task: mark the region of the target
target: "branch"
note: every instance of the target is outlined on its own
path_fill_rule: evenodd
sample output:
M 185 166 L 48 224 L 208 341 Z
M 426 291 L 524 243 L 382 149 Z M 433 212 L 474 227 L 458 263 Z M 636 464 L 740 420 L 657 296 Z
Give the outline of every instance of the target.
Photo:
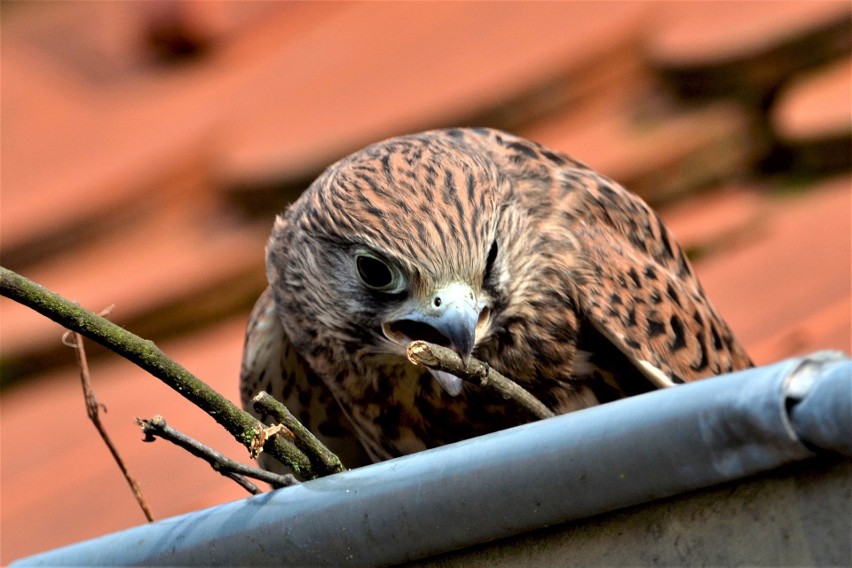
M 98 402 L 91 384 L 90 375 L 82 337 L 79 333 L 70 333 L 74 340 L 65 344 L 75 349 L 86 406 L 88 416 L 103 440 L 123 475 L 148 522 L 154 522 L 154 517 L 136 481 L 130 474 L 126 466 L 100 420 L 100 409 L 102 405 Z
M 258 420 L 232 403 L 164 354 L 153 342 L 143 339 L 113 323 L 4 267 L 0 267 L 0 294 L 29 307 L 65 327 L 91 339 L 132 362 L 156 377 L 210 415 L 246 447 L 250 448 L 254 439 L 262 432 L 263 426 Z M 307 456 L 282 436 L 273 436 L 264 443 L 265 451 L 289 467 L 302 478 L 309 479 L 319 476 L 311 466 Z
M 511 398 L 526 410 L 538 419 L 551 418 L 556 415 L 530 393 L 513 381 L 505 377 L 483 362 L 472 358 L 465 364 L 457 353 L 447 348 L 418 340 L 410 343 L 407 349 L 407 357 L 414 363 L 433 369 L 450 373 L 465 381 L 473 383 L 489 389 L 505 398 Z
M 247 465 L 231 459 L 169 426 L 163 417 L 158 415 L 148 420 L 137 418 L 136 422 L 141 428 L 146 437 L 145 441 L 153 441 L 154 437 L 159 437 L 169 441 L 208 462 L 214 470 L 236 482 L 252 494 L 258 494 L 262 491 L 244 477 L 249 477 L 263 481 L 275 487 L 283 487 L 299 483 L 293 475 L 281 475 Z
M 342 472 L 345 468 L 338 457 L 332 452 L 295 418 L 285 405 L 264 391 L 260 391 L 252 400 L 253 406 L 258 413 L 272 416 L 274 422 L 282 424 L 295 435 L 295 443 L 309 458 L 316 471 L 320 472 L 320 475 L 329 475 Z

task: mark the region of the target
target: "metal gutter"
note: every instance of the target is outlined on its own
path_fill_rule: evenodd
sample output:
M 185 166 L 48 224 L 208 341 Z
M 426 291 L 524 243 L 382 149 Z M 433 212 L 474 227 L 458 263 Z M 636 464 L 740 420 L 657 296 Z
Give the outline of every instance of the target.
M 20 560 L 14 566 L 67 565 L 387 565 L 425 557 L 559 523 L 603 513 L 766 472 L 826 452 L 852 458 L 852 362 L 841 353 L 822 353 L 651 393 L 339 474 L 285 489 L 115 533 Z

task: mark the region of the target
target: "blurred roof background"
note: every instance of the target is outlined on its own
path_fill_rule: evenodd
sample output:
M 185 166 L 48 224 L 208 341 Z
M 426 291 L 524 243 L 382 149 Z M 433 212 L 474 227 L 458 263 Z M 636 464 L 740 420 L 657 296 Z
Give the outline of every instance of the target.
M 0 5 L 0 236 L 2 264 L 96 311 L 115 303 L 112 320 L 147 338 L 234 401 L 244 327 L 252 302 L 264 287 L 263 246 L 275 214 L 332 161 L 369 143 L 394 135 L 441 126 L 482 125 L 503 128 L 566 152 L 635 190 L 658 208 L 693 259 L 708 294 L 759 364 L 827 347 L 850 351 L 852 264 L 850 161 L 852 157 L 852 29 L 849 2 L 802 2 L 322 3 L 300 2 L 6 2 Z M 145 521 L 86 416 L 72 351 L 60 342 L 62 329 L 35 313 L 4 299 L 0 303 L 1 424 L 0 443 L 0 562 Z M 110 409 L 103 419 L 159 518 L 242 497 L 242 490 L 167 443 L 143 444 L 132 418 L 163 414 L 172 425 L 236 458 L 246 459 L 243 450 L 207 416 L 132 365 L 90 344 L 91 372 L 99 399 Z

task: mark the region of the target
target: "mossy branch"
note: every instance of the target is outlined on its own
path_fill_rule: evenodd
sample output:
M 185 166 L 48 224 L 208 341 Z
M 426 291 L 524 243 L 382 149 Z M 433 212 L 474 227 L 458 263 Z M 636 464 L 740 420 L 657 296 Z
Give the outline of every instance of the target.
M 253 406 L 258 413 L 271 416 L 274 422 L 281 424 L 293 432 L 296 444 L 309 458 L 317 471 L 323 475 L 329 475 L 346 471 L 339 458 L 333 453 L 296 419 L 285 405 L 264 391 L 260 391 L 252 400 Z
M 32 309 L 72 331 L 76 332 L 100 344 L 130 361 L 159 379 L 211 416 L 247 448 L 251 448 L 252 442 L 261 432 L 263 425 L 256 418 L 239 408 L 163 353 L 153 342 L 142 338 L 22 276 L 0 265 L 0 294 Z M 292 469 L 295 474 L 304 479 L 319 477 L 307 456 L 292 443 L 281 436 L 274 436 L 265 441 L 263 450 Z

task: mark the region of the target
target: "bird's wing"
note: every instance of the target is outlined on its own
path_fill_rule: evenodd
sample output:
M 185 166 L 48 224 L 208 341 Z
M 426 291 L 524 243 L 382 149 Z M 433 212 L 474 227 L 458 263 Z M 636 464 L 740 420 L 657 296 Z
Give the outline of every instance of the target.
M 585 191 L 576 193 L 582 197 L 567 202 L 572 204 L 570 230 L 575 237 L 585 263 L 583 279 L 577 290 L 580 309 L 596 329 L 626 355 L 651 383 L 663 387 L 751 366 L 751 361 L 726 324 L 709 302 L 683 251 L 656 214 L 643 201 L 614 182 L 589 170 L 584 177 Z
M 327 387 L 312 371 L 290 342 L 278 316 L 275 301 L 268 287 L 255 304 L 247 328 L 240 377 L 241 396 L 243 407 L 249 412 L 261 419 L 252 407 L 251 400 L 259 391 L 264 390 L 286 405 L 293 415 L 338 456 L 346 467 L 351 468 L 372 463 L 350 429 L 349 423 Z M 261 460 L 265 468 L 280 469 L 272 466 L 271 460 Z
M 240 375 L 241 403 L 246 410 L 255 414 L 250 401 L 260 390 L 270 390 L 273 376 L 283 376 L 281 367 L 282 353 L 285 349 L 284 343 L 285 339 L 283 329 L 276 315 L 274 302 L 268 287 L 256 302 L 250 316 L 246 331 Z

